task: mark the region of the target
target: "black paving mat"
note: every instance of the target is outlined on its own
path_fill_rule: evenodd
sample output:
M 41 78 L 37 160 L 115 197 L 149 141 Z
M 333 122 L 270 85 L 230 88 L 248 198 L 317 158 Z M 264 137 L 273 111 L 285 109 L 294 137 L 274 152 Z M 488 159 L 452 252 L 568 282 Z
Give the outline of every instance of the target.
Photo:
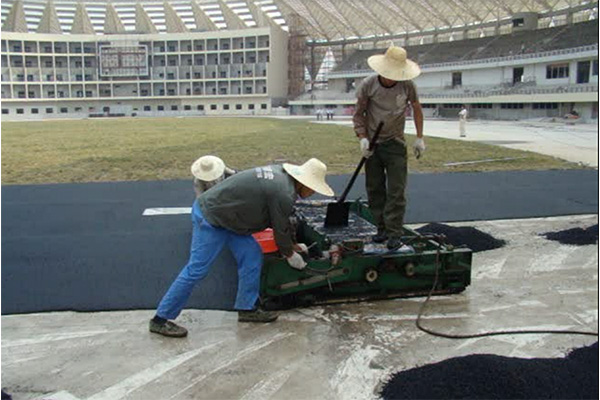
M 446 242 L 451 244 L 456 247 L 463 246 L 470 248 L 473 252 L 477 252 L 495 249 L 503 247 L 506 243 L 506 241 L 496 238 L 473 227 L 457 227 L 436 223 L 431 223 L 415 230 L 423 235 L 428 234 L 440 234 L 446 236 Z
M 172 181 L 2 186 L 2 300 L 2 314 L 71 310 L 78 311 L 98 311 L 140 309 L 154 309 L 172 281 L 186 262 L 189 254 L 191 224 L 189 215 L 142 217 L 143 209 L 154 207 L 190 207 L 193 200 L 192 180 Z M 598 209 L 598 170 L 569 170 L 565 171 L 523 171 L 484 173 L 409 174 L 406 223 L 497 219 L 596 213 Z M 230 253 L 226 250 L 218 259 L 206 279 L 195 288 L 187 307 L 202 309 L 232 309 L 237 283 L 237 270 Z M 347 199 L 366 198 L 363 174 L 359 176 Z M 347 176 L 328 176 L 327 180 L 339 195 L 349 180 Z
M 557 241 L 562 244 L 583 246 L 581 245 L 590 245 L 598 243 L 598 224 L 585 228 L 575 228 L 553 232 L 547 232 L 541 235 L 546 237 L 549 240 Z
M 399 399 L 598 399 L 598 342 L 593 345 L 573 350 L 564 358 L 546 358 L 524 359 L 485 354 L 473 355 L 448 359 L 438 363 L 423 366 L 394 374 L 384 386 L 380 394 L 384 400 Z

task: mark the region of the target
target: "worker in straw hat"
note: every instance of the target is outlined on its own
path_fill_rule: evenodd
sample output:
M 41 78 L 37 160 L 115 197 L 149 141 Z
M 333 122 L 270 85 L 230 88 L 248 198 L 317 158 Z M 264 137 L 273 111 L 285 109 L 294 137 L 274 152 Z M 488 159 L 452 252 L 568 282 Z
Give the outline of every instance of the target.
M 177 317 L 186 303 L 195 285 L 207 275 L 213 262 L 225 245 L 231 250 L 238 267 L 238 289 L 235 304 L 239 322 L 272 322 L 278 314 L 261 310 L 258 303 L 260 284 L 260 274 L 263 260 L 261 248 L 251 234 L 272 227 L 277 245 L 290 267 L 301 270 L 307 265 L 299 253 L 308 252 L 307 245 L 293 242 L 293 231 L 290 220 L 296 199 L 309 197 L 316 192 L 330 197 L 334 193 L 325 180 L 327 166 L 317 159 L 313 158 L 301 165 L 285 164 L 253 168 L 239 172 L 203 193 L 194 203 L 192 209 L 193 232 L 190 259 L 163 297 L 149 326 L 151 332 L 172 337 L 182 337 L 187 335 L 187 330 L 171 321 Z
M 199 158 L 192 164 L 191 171 L 194 177 L 194 189 L 197 198 L 204 192 L 231 175 L 235 174 L 236 171 L 226 166 L 222 159 L 218 157 L 210 155 L 206 155 Z
M 353 119 L 354 129 L 357 136 L 363 156 L 368 158 L 365 164 L 366 186 L 370 210 L 373 214 L 378 229 L 372 240 L 377 243 L 387 242 L 388 249 L 396 249 L 402 245 L 401 238 L 406 204 L 405 191 L 407 176 L 407 147 L 404 132 L 406 111 L 411 105 L 417 137 L 414 143 L 414 154 L 419 159 L 426 147 L 423 138 L 423 114 L 413 79 L 420 75 L 420 68 L 416 63 L 408 59 L 406 52 L 403 48 L 391 45 L 384 54 L 370 56 L 367 63 L 376 73 L 364 79 L 357 91 L 357 100 Z M 373 151 L 369 151 L 369 142 L 380 122 L 385 123 Z

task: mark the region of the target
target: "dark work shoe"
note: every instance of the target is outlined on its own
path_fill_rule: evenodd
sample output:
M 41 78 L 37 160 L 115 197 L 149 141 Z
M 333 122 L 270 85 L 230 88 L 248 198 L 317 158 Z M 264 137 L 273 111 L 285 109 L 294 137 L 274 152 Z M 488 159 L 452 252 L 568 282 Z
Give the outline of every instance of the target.
M 275 312 L 261 310 L 260 308 L 256 310 L 242 310 L 238 311 L 238 322 L 248 322 L 267 323 L 275 321 L 278 317 L 279 314 Z
M 377 234 L 373 235 L 372 237 L 372 241 L 375 243 L 381 243 L 385 242 L 388 238 L 387 234 L 385 231 L 385 230 L 378 229 Z
M 403 244 L 400 238 L 398 237 L 393 237 L 389 239 L 387 243 L 387 248 L 390 250 L 395 250 L 401 247 Z
M 168 320 L 165 324 L 160 324 L 150 319 L 149 328 L 150 332 L 156 333 L 164 336 L 171 337 L 183 337 L 187 336 L 188 332 L 185 328 L 178 325 Z

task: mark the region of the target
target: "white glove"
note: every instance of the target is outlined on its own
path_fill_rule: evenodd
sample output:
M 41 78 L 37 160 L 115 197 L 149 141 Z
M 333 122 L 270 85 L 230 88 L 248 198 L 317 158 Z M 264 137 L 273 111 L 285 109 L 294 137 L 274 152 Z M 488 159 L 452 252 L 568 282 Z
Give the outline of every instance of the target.
M 369 151 L 369 140 L 366 138 L 362 138 L 360 141 L 360 147 L 363 157 L 368 158 L 374 153 L 371 151 Z
M 304 253 L 308 254 L 309 250 L 307 245 L 303 243 L 298 243 L 296 244 L 297 250 L 298 250 L 303 253 Z
M 302 270 L 306 267 L 306 263 L 300 254 L 293 252 L 291 256 L 286 258 L 289 265 L 293 268 L 298 270 Z
M 419 159 L 426 148 L 423 138 L 417 138 L 413 144 L 414 152 L 416 158 Z

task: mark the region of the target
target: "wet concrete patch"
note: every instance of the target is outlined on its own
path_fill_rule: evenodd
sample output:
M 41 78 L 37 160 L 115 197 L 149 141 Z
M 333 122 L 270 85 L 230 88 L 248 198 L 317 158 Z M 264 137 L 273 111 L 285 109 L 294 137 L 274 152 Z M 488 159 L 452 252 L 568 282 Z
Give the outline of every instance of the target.
M 430 234 L 443 235 L 446 237 L 446 241 L 456 247 L 465 246 L 469 248 L 474 252 L 478 252 L 500 248 L 506 245 L 506 241 L 494 237 L 473 227 L 453 227 L 448 225 L 436 223 L 431 223 L 415 230 L 423 235 Z
M 532 399 L 550 398 L 565 399 L 598 399 L 598 342 L 593 345 L 573 350 L 565 358 L 542 358 L 524 359 L 485 354 L 472 355 L 448 359 L 441 362 L 399 372 L 393 375 L 383 387 L 380 394 L 383 399 Z
M 590 245 L 598 243 L 598 224 L 585 228 L 575 228 L 553 232 L 547 232 L 540 235 L 550 240 L 557 241 L 562 244 L 573 245 Z

